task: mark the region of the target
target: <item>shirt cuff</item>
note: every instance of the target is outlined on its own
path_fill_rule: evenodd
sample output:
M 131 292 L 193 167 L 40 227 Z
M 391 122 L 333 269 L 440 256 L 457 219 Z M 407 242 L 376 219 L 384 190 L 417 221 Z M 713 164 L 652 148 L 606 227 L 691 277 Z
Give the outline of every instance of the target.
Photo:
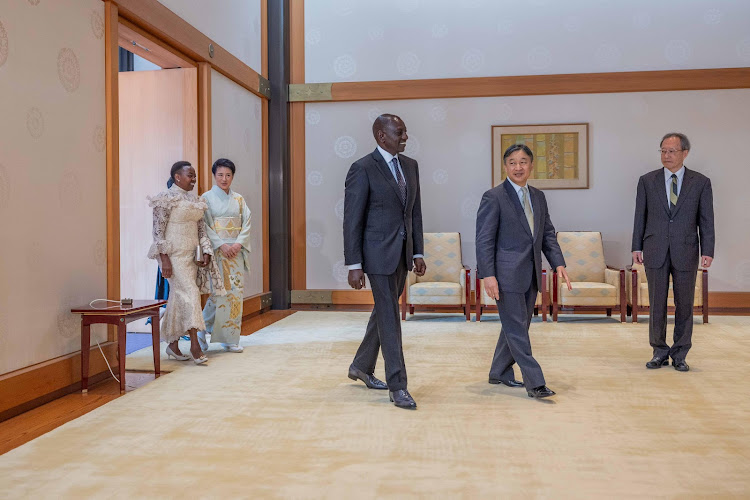
M 356 264 L 350 265 L 348 267 L 348 270 L 355 270 L 362 269 L 362 264 L 360 263 Z
M 413 259 L 422 258 L 424 258 L 424 255 L 422 254 L 414 254 L 413 257 Z

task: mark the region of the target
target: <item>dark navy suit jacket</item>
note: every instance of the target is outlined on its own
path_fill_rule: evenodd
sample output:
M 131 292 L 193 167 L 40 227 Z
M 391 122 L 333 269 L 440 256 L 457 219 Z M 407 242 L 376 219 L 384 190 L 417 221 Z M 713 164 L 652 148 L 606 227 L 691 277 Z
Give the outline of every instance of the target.
M 345 265 L 362 264 L 365 273 L 390 275 L 395 272 L 403 251 L 408 271 L 413 268 L 413 254 L 424 254 L 421 202 L 418 165 L 416 161 L 402 154 L 398 155 L 407 187 L 407 203 L 402 203 L 398 184 L 377 148 L 374 152 L 358 160 L 351 165 L 345 181 L 345 202 L 343 228 Z
M 476 250 L 478 277 L 483 278 L 491 276 L 496 277 L 501 292 L 510 293 L 525 293 L 530 287 L 532 276 L 536 277 L 537 290 L 541 290 L 542 251 L 552 267 L 565 266 L 565 262 L 556 237 L 555 229 L 550 219 L 545 196 L 541 190 L 529 186 L 530 198 L 534 215 L 535 230 L 533 236 L 517 194 L 510 182 L 506 179 L 503 183 L 484 193 L 478 211 L 476 223 Z
M 675 208 L 671 213 L 666 193 L 664 168 L 642 175 L 638 182 L 632 245 L 632 251 L 643 251 L 644 267 L 658 268 L 664 265 L 668 250 L 672 264 L 677 269 L 683 271 L 697 270 L 700 255 L 713 257 L 715 240 L 713 202 L 711 182 L 706 176 L 686 168 L 681 188 Z

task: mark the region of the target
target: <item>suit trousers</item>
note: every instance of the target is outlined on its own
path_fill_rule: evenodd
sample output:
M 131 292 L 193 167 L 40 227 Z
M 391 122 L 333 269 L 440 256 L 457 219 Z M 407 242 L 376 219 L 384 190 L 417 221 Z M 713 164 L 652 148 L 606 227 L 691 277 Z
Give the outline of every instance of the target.
M 390 391 L 405 390 L 407 386 L 407 376 L 403 354 L 401 323 L 399 312 L 399 298 L 404 288 L 407 272 L 405 257 L 402 251 L 400 262 L 395 272 L 389 275 L 368 274 L 374 300 L 374 308 L 367 325 L 364 338 L 354 358 L 353 365 L 362 371 L 369 374 L 374 372 L 379 350 L 381 348 L 385 364 L 386 382 Z
M 525 387 L 529 389 L 545 385 L 545 381 L 541 367 L 533 356 L 529 336 L 529 328 L 538 291 L 535 277 L 531 277 L 529 289 L 524 293 L 508 293 L 500 292 L 500 298 L 497 302 L 498 312 L 502 326 L 493 359 L 489 375 L 490 379 L 510 380 L 514 378 L 513 364 L 517 363 L 521 371 Z
M 684 361 L 692 345 L 693 313 L 695 288 L 697 273 L 697 264 L 695 269 L 690 271 L 681 271 L 674 268 L 671 257 L 668 251 L 664 264 L 658 268 L 645 267 L 648 282 L 649 300 L 649 338 L 653 351 L 654 356 L 665 357 L 669 355 L 673 360 Z M 675 306 L 675 324 L 673 338 L 673 343 L 671 347 L 666 343 L 667 305 L 670 274 L 672 278 L 673 295 Z

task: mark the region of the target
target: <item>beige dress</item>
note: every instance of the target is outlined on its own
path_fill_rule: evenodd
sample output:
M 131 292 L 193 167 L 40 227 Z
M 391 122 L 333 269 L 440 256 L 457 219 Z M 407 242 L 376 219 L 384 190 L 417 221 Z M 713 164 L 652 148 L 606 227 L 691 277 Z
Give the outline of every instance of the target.
M 170 189 L 150 198 L 150 205 L 153 209 L 153 241 L 147 257 L 158 260 L 161 268 L 160 254 L 168 255 L 172 265 L 172 276 L 167 278 L 170 288 L 168 303 L 160 327 L 162 341 L 173 342 L 192 329 L 205 330 L 200 297 L 201 293 L 225 294 L 222 278 L 214 261 L 206 268 L 199 267 L 195 261 L 197 244 L 201 246 L 203 253 L 213 255 L 212 245 L 205 232 L 204 213 L 208 206 L 194 194 L 173 185 Z

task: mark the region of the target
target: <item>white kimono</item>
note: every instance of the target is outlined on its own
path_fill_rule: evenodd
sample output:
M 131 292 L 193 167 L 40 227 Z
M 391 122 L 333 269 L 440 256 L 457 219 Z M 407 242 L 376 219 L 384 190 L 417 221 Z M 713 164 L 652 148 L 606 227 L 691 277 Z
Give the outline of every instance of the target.
M 250 211 L 242 196 L 231 190 L 227 193 L 217 186 L 213 186 L 211 190 L 203 194 L 202 199 L 209 207 L 205 213 L 206 233 L 211 243 L 218 266 L 223 278 L 226 295 L 211 294 L 203 311 L 203 316 L 207 332 L 212 334 L 211 341 L 226 344 L 239 344 L 243 305 L 244 270 L 250 271 L 249 264 L 251 217 Z M 241 251 L 232 259 L 226 258 L 219 249 L 223 244 L 235 244 L 243 245 Z

